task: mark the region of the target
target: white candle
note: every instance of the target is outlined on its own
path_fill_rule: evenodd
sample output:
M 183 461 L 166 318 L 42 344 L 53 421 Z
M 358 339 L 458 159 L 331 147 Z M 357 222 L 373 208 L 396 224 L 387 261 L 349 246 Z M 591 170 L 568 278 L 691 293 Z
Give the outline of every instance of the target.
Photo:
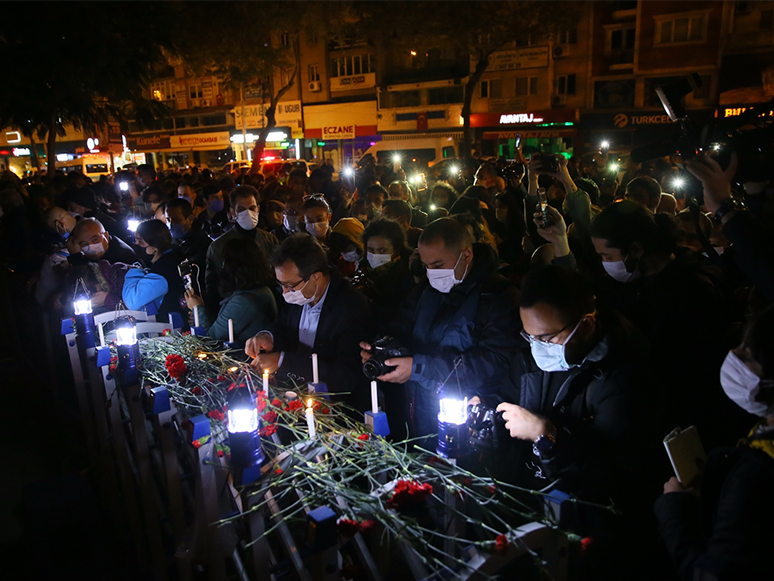
M 312 357 L 313 379 L 314 384 L 319 382 L 318 368 L 318 365 L 317 354 L 313 352 Z
M 104 332 L 102 324 L 98 323 L 97 326 L 100 340 L 100 344 L 101 346 L 105 346 L 105 339 Z
M 199 327 L 199 323 L 198 308 L 196 307 L 194 307 L 193 311 L 194 319 L 194 323 L 196 327 Z
M 378 402 L 377 381 L 371 381 L 371 396 L 372 412 L 375 416 L 378 412 Z
M 234 334 L 233 319 L 229 319 L 228 322 L 229 338 L 229 342 L 233 343 L 234 341 Z
M 263 389 L 264 395 L 268 397 L 269 393 L 269 371 L 264 369 L 263 374 Z
M 306 418 L 309 435 L 310 440 L 316 437 L 316 433 L 314 421 L 314 412 L 312 406 L 312 400 L 311 397 L 308 401 L 308 406 L 305 411 Z

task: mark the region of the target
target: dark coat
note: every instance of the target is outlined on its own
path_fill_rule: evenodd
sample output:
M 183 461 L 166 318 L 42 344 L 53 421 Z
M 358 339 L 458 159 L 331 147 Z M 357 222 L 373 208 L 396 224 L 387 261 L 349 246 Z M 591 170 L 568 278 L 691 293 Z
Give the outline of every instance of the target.
M 179 242 L 177 248 L 181 255 L 190 262 L 198 266 L 198 277 L 195 276 L 197 273 L 195 269 L 192 278 L 196 280 L 194 286 L 197 294 L 202 295 L 205 289 L 206 260 L 207 252 L 212 241 L 199 224 L 195 222 L 190 230 Z
M 519 343 L 520 321 L 516 305 L 518 292 L 508 281 L 496 273 L 496 255 L 490 246 L 475 243 L 472 270 L 461 283 L 446 294 L 437 291 L 428 285 L 422 290 L 414 311 L 414 321 L 410 348 L 414 355 L 412 375 L 407 385 L 414 398 L 413 424 L 416 436 L 424 436 L 437 432 L 437 415 L 439 411 L 438 386 L 448 380 L 450 387 L 458 382 L 466 396 L 478 395 L 483 398 L 498 394 L 507 382 L 509 360 L 515 353 Z M 454 364 L 461 356 L 461 363 L 453 375 Z
M 141 261 L 135 251 L 121 239 L 111 235 L 107 251 L 105 253 L 99 260 L 107 260 L 110 264 L 119 262 L 127 264 L 133 264 Z
M 274 336 L 274 350 L 286 354 L 276 376 L 279 381 L 287 381 L 292 378 L 299 382 L 312 382 L 311 353 L 317 353 L 320 382 L 326 383 L 330 393 L 349 393 L 337 399 L 359 409 L 364 409 L 368 394 L 368 381 L 363 373 L 359 343 L 372 335 L 371 320 L 367 299 L 336 273 L 332 273 L 329 287 L 321 312 L 313 349 L 299 342 L 298 332 L 303 306 L 285 304 L 275 323 L 270 329 Z
M 168 288 L 167 294 L 164 297 L 156 315 L 158 321 L 163 322 L 167 322 L 169 313 L 176 312 L 180 313 L 184 323 L 187 321 L 188 311 L 186 307 L 181 306 L 180 301 L 185 293 L 185 289 L 177 268 L 182 261 L 182 257 L 176 248 L 172 248 L 166 252 L 154 263 L 150 267 L 149 272 L 163 276 L 167 282 Z
M 773 574 L 771 559 L 772 523 L 774 519 L 774 458 L 760 450 L 740 446 L 719 449 L 710 454 L 702 479 L 701 499 L 689 493 L 671 493 L 662 495 L 656 502 L 655 509 L 663 539 L 676 565 L 681 579 L 713 579 L 718 581 L 771 579 Z

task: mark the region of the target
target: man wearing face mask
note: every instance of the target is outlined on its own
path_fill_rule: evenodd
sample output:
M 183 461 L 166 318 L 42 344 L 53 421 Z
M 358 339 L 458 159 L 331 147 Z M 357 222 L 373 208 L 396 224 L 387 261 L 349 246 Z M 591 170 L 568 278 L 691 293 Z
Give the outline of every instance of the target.
M 165 213 L 166 222 L 174 241 L 177 245 L 177 250 L 183 257 L 198 267 L 198 271 L 193 274 L 198 275 L 196 288 L 194 290 L 197 294 L 201 293 L 205 283 L 206 261 L 207 252 L 212 241 L 203 231 L 199 223 L 195 221 L 191 205 L 184 199 L 178 198 L 169 201 L 166 206 Z
M 241 237 L 253 239 L 262 247 L 267 256 L 270 256 L 279 243 L 274 235 L 258 228 L 260 195 L 253 186 L 239 186 L 231 192 L 230 201 L 231 206 L 230 214 L 235 223 L 234 228 L 222 235 L 211 244 L 207 252 L 207 262 L 205 280 L 205 293 L 204 297 L 206 306 L 214 310 L 223 298 L 220 294 L 218 286 L 218 281 L 222 265 L 222 256 L 223 248 L 228 240 Z
M 600 508 L 578 507 L 565 525 L 580 536 L 593 536 L 599 547 L 600 563 L 593 563 L 595 578 L 610 578 L 611 572 L 634 556 L 625 552 L 628 545 L 639 551 L 641 539 L 632 538 L 633 531 L 646 529 L 650 500 L 657 492 L 658 481 L 652 477 L 666 423 L 653 410 L 659 408 L 660 391 L 644 366 L 645 343 L 630 324 L 615 312 L 598 308 L 594 296 L 580 274 L 554 264 L 532 270 L 522 282 L 520 311 L 524 340 L 530 346 L 511 362 L 510 383 L 501 393 L 505 401 L 497 406 L 513 441 L 506 443 L 500 454 L 502 477 L 536 490 L 550 486 L 580 499 L 607 505 L 611 498 L 622 515 L 615 516 Z
M 332 215 L 329 204 L 322 194 L 313 194 L 304 198 L 303 208 L 304 224 L 306 232 L 316 238 L 320 243 L 325 244 L 327 240 L 330 228 L 330 222 Z
M 118 262 L 129 264 L 141 262 L 135 251 L 124 242 L 106 232 L 102 224 L 96 218 L 83 218 L 75 226 L 67 242 L 67 248 L 69 252 L 68 262 L 72 264 L 83 264 L 90 261 L 94 262 L 105 260 L 112 264 Z
M 76 224 L 76 219 L 62 208 L 54 206 L 48 209 L 43 216 L 43 221 L 53 238 L 59 240 L 50 246 L 49 252 L 44 258 L 35 287 L 35 297 L 39 304 L 44 305 L 48 304 L 51 296 L 61 282 L 62 272 L 60 265 L 67 262 L 69 254 L 67 249 L 66 242 Z
M 396 329 L 395 335 L 413 353 L 413 357 L 391 358 L 384 363 L 397 368 L 378 379 L 387 383 L 407 384 L 409 395 L 413 400 L 413 436 L 426 436 L 437 433 L 437 415 L 439 411 L 438 385 L 448 380 L 458 382 L 464 396 L 477 396 L 494 406 L 507 378 L 508 361 L 518 347 L 516 331 L 519 327 L 516 305 L 517 292 L 506 279 L 497 274 L 497 259 L 493 248 L 483 244 L 473 244 L 466 228 L 452 218 L 440 218 L 426 227 L 419 241 L 419 252 L 429 283 L 419 295 L 412 313 L 397 318 L 412 328 Z M 363 360 L 370 358 L 370 344 L 361 343 Z M 435 449 L 435 442 L 428 439 L 423 444 L 424 448 Z
M 292 196 L 287 199 L 282 214 L 282 226 L 271 231 L 278 239 L 281 242 L 298 231 L 299 218 L 303 213 L 303 209 L 304 201 L 302 196 Z
M 687 488 L 674 477 L 663 485 L 664 494 L 656 501 L 655 508 L 661 535 L 673 560 L 680 579 L 716 579 L 720 581 L 742 579 L 767 579 L 772 576 L 771 555 L 771 524 L 774 519 L 774 418 L 774 343 L 771 330 L 774 326 L 774 307 L 770 307 L 755 317 L 746 330 L 742 344 L 729 352 L 720 370 L 720 380 L 725 394 L 744 411 L 758 418 L 758 422 L 736 446 L 717 449 L 709 454 L 701 479 L 701 495 L 694 488 Z
M 349 393 L 335 398 L 359 409 L 363 409 L 368 390 L 367 378 L 363 375 L 357 343 L 371 332 L 371 319 L 366 299 L 346 281 L 329 268 L 325 251 L 315 238 L 298 232 L 285 240 L 277 249 L 272 258 L 275 273 L 287 305 L 280 313 L 274 325 L 246 342 L 245 353 L 253 359 L 252 366 L 260 372 L 277 373 L 277 380 L 286 381 L 290 378 L 312 381 L 311 353 L 317 353 L 320 381 L 326 383 L 331 393 Z
M 210 185 L 203 187 L 202 194 L 205 204 L 204 210 L 195 217 L 195 223 L 213 240 L 227 231 L 230 227 L 224 201 L 225 192 L 217 186 Z

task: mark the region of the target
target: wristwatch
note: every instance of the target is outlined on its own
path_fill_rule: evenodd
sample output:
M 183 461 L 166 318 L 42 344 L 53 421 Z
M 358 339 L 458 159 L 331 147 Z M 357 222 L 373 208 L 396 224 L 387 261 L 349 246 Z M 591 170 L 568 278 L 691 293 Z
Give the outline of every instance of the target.
M 714 212 L 714 216 L 717 221 L 721 222 L 724 217 L 731 212 L 737 210 L 745 209 L 745 205 L 739 202 L 732 198 L 729 198 L 722 203 L 718 209 Z
M 538 437 L 539 438 L 533 442 L 533 452 L 539 456 L 550 454 L 554 447 L 556 442 L 556 431 L 554 429 Z

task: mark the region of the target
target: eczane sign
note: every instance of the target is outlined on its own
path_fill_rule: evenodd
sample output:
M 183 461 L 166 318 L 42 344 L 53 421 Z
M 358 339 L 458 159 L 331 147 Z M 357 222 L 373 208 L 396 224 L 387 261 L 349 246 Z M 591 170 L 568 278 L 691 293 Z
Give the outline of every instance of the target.
M 332 140 L 345 139 L 355 139 L 355 127 L 354 123 L 349 125 L 327 126 L 322 127 L 322 137 L 324 140 L 328 139 Z

